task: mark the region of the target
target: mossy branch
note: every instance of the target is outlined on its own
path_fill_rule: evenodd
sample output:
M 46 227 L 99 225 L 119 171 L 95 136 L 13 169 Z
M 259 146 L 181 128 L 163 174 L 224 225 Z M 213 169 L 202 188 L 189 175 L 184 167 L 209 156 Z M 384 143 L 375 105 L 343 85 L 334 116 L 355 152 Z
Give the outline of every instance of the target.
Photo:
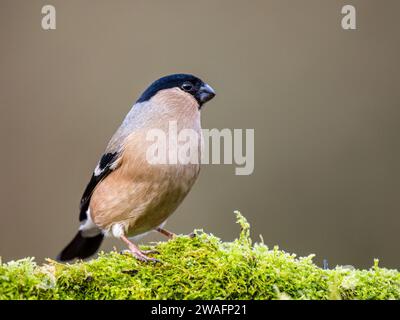
M 313 256 L 299 258 L 276 248 L 270 249 L 262 243 L 252 244 L 250 237 L 250 227 L 247 221 L 240 213 L 236 212 L 241 231 L 239 239 L 232 242 L 223 242 L 215 236 L 198 231 L 196 237 L 180 236 L 170 241 L 157 243 L 151 247 L 159 251 L 158 257 L 163 264 L 147 264 L 139 262 L 129 255 L 122 255 L 116 252 L 101 253 L 98 258 L 87 262 L 79 262 L 72 264 L 61 264 L 49 259 L 47 264 L 39 266 L 30 258 L 0 264 L 0 299 L 400 299 L 400 273 L 395 270 L 380 268 L 377 260 L 371 270 L 358 270 L 340 267 L 330 270 L 321 269 L 312 262 Z

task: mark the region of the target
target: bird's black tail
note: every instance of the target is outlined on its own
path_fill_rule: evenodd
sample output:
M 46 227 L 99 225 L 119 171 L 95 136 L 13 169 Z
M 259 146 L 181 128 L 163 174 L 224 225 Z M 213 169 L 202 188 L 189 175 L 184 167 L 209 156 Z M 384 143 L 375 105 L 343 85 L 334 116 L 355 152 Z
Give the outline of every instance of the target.
M 72 241 L 71 241 L 57 257 L 57 260 L 63 262 L 72 260 L 76 258 L 84 259 L 96 253 L 101 244 L 104 237 L 102 233 L 93 237 L 83 237 L 81 231 L 79 231 Z

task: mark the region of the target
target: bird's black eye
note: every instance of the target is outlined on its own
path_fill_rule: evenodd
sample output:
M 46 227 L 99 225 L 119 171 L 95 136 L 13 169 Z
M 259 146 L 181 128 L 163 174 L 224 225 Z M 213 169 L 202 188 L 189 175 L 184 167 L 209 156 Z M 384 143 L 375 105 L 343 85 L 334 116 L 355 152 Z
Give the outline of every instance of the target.
M 184 82 L 181 86 L 182 90 L 187 91 L 185 92 L 189 92 L 192 91 L 194 87 L 192 83 L 190 82 Z

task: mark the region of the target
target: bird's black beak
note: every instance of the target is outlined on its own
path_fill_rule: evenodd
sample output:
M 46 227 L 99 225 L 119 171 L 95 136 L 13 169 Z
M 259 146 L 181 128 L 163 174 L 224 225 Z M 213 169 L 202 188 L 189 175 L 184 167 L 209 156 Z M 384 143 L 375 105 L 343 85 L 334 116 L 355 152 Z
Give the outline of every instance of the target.
M 212 99 L 215 95 L 215 92 L 213 88 L 207 84 L 203 84 L 199 89 L 196 95 L 196 98 L 201 106 L 205 103 Z

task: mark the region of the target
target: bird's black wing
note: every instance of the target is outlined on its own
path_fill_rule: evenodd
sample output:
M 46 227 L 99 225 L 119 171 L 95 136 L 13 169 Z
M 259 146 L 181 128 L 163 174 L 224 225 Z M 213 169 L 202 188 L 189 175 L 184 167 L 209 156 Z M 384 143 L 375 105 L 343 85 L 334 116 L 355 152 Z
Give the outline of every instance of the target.
M 91 178 L 82 196 L 80 204 L 80 212 L 79 221 L 83 221 L 87 219 L 87 212 L 92 194 L 94 190 L 98 183 L 106 177 L 115 169 L 115 165 L 119 158 L 119 153 L 117 152 L 109 153 L 105 153 L 102 157 L 95 170 L 93 173 Z

